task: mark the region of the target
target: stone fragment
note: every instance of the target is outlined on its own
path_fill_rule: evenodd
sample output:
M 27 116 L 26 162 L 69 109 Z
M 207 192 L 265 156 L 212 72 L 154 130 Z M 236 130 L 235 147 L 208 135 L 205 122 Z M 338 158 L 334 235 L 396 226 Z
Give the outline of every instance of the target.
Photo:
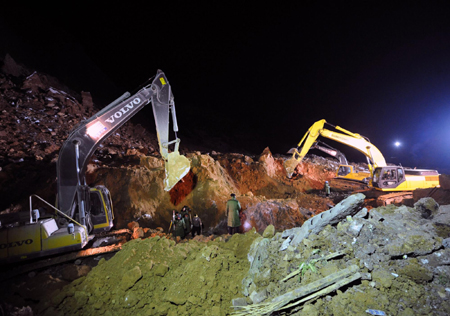
M 414 208 L 420 212 L 422 216 L 422 217 L 427 219 L 431 218 L 438 213 L 439 209 L 439 205 L 433 198 L 429 197 L 424 197 L 426 198 L 421 198 L 418 202 L 414 203 Z
M 232 306 L 236 307 L 241 306 L 246 306 L 248 305 L 247 300 L 245 297 L 240 297 L 242 298 L 238 298 L 232 299 Z
M 254 291 L 250 294 L 250 298 L 254 304 L 257 304 L 263 301 L 267 298 L 268 295 L 266 289 L 264 289 L 258 292 Z
M 295 246 L 299 244 L 303 239 L 307 237 L 311 234 L 318 234 L 322 229 L 328 225 L 333 225 L 338 223 L 345 219 L 347 216 L 351 216 L 357 213 L 365 198 L 364 194 L 358 193 L 350 196 L 336 205 L 336 206 L 329 210 L 321 213 L 311 218 L 304 223 L 302 227 L 291 230 L 294 234 L 294 236 L 291 242 L 291 245 Z
M 125 291 L 133 287 L 137 281 L 138 282 L 142 277 L 142 273 L 139 267 L 135 266 L 134 268 L 126 272 L 122 277 L 121 283 L 120 286 Z
M 272 238 L 275 234 L 275 227 L 272 225 L 268 225 L 270 226 L 267 226 L 263 233 L 263 237 L 266 238 Z
M 164 277 L 165 274 L 169 271 L 169 267 L 163 264 L 158 264 L 154 269 L 154 271 L 155 275 L 159 276 Z

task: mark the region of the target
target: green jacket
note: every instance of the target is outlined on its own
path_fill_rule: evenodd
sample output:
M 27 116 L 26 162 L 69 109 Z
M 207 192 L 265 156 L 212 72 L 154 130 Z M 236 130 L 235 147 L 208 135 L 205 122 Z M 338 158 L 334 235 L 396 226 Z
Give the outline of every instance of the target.
M 188 233 L 191 231 L 191 226 L 190 215 L 188 211 L 186 210 L 187 211 L 182 211 L 180 212 L 183 220 L 184 220 L 185 224 L 185 232 Z
M 325 188 L 324 186 L 325 192 L 326 194 L 330 194 L 330 185 L 327 183 L 325 183 Z
M 186 237 L 185 236 L 185 223 L 183 219 L 175 219 L 173 226 L 174 226 L 174 237 L 180 236 L 182 238 Z
M 241 206 L 238 200 L 234 198 L 228 200 L 226 206 L 227 226 L 232 227 L 237 227 L 241 226 L 241 224 L 239 216 L 239 211 L 241 210 Z

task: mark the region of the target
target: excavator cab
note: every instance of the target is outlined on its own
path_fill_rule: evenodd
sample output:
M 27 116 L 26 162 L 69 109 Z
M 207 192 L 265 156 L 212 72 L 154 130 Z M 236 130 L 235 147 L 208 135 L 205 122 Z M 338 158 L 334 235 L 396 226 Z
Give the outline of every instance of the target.
M 349 165 L 340 165 L 337 172 L 337 176 L 340 177 L 344 177 L 351 173 L 353 173 L 353 167 Z
M 338 170 L 336 174 L 336 178 L 341 179 L 343 179 L 355 181 L 366 183 L 366 184 L 370 182 L 371 176 L 369 172 L 365 171 L 363 171 L 359 172 L 357 169 L 350 165 L 339 165 L 339 166 Z
M 114 216 L 111 197 L 109 191 L 106 187 L 100 185 L 90 189 L 90 210 L 89 210 L 92 227 L 92 233 L 97 233 L 105 231 L 108 231 L 112 228 Z
M 385 167 L 380 167 L 375 169 L 372 183 L 375 188 L 383 189 L 396 188 L 403 182 L 405 182 L 405 176 L 404 169 L 399 166 L 389 166 Z
M 437 170 L 413 169 L 404 168 L 401 166 L 387 166 L 383 167 L 379 167 L 375 169 L 372 184 L 377 190 L 388 191 L 399 191 L 399 189 L 407 191 L 410 190 L 414 190 L 420 188 L 432 188 L 440 186 L 439 179 L 439 174 Z

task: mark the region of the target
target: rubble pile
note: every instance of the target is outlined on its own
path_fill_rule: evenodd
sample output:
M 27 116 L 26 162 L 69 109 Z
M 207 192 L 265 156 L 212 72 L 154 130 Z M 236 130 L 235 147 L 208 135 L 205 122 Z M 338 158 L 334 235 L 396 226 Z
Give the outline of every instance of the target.
M 398 207 L 391 205 L 374 209 L 369 212 L 361 206 L 364 198 L 363 194 L 356 194 L 343 201 L 334 208 L 311 219 L 302 226 L 276 234 L 271 238 L 260 237 L 252 244 L 248 257 L 251 267 L 243 281 L 242 296 L 233 300 L 237 315 L 263 314 L 268 311 L 283 311 L 290 315 L 346 315 L 351 314 L 362 315 L 371 310 L 381 311 L 388 315 L 448 315 L 450 311 L 449 297 L 450 291 L 450 206 L 440 206 L 431 198 L 420 199 L 413 208 L 404 206 Z M 330 284 L 325 284 L 330 278 L 335 280 Z M 341 276 L 348 268 L 351 273 Z M 313 288 L 323 282 L 323 287 Z M 319 290 L 318 294 L 305 297 Z
M 39 299 L 33 310 L 37 315 L 90 315 L 96 313 L 107 315 L 249 315 L 281 312 L 286 315 L 362 315 L 377 311 L 386 315 L 448 315 L 450 311 L 449 297 L 450 291 L 450 206 L 440 206 L 431 198 L 421 199 L 412 207 L 391 205 L 374 209 L 369 212 L 363 207 L 364 195 L 354 194 L 331 209 L 311 218 L 302 226 L 279 232 L 270 224 L 261 236 L 254 229 L 244 234 L 204 237 L 199 236 L 191 240 L 178 243 L 161 235 L 130 241 L 110 260 L 100 259 L 99 264 L 87 273 L 79 272 L 79 277 L 71 283 L 61 282 L 58 290 Z M 39 275 L 29 275 L 29 279 L 46 279 Z M 53 277 L 53 287 L 57 286 Z
M 89 92 L 75 93 L 48 75 L 30 71 L 15 62 L 8 54 L 3 61 L 3 65 L 0 74 L 0 118 L 2 125 L 0 132 L 0 195 L 10 199 L 0 199 L 0 211 L 10 207 L 14 210 L 20 209 L 27 204 L 26 200 L 30 194 L 37 194 L 48 200 L 54 199 L 54 190 L 56 175 L 56 162 L 61 145 L 66 139 L 71 131 L 80 121 L 90 117 L 98 111 Z M 128 122 L 97 149 L 92 160 L 97 165 L 113 163 L 117 159 L 139 160 L 139 156 L 146 155 L 158 155 L 156 137 L 141 126 Z
M 27 76 L 14 76 L 0 71 L 0 118 L 4 127 L 0 133 L 0 159 L 6 162 L 20 162 L 31 159 L 39 161 L 44 159 L 51 161 L 57 157 L 60 147 L 71 131 L 80 121 L 89 118 L 99 110 L 94 106 L 90 92 L 82 92 L 80 97 L 75 97 L 69 92 L 62 90 L 51 85 L 55 81 L 50 79 L 48 75 L 33 72 Z M 106 143 L 97 153 L 101 156 L 118 154 L 127 155 L 140 153 L 147 154 L 154 152 L 157 148 L 155 139 L 148 134 L 141 126 L 135 126 L 128 124 L 115 134 L 110 137 Z M 9 57 L 8 67 L 20 68 L 22 73 L 27 71 L 15 64 L 13 60 Z

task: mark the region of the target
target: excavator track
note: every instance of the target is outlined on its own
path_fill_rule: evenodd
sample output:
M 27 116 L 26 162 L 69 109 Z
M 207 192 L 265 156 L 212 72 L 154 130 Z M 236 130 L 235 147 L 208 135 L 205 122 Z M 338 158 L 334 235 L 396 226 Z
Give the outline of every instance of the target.
M 38 259 L 32 262 L 15 263 L 14 266 L 10 266 L 2 267 L 4 272 L 0 273 L 0 281 L 1 281 L 32 271 L 44 268 L 87 257 L 100 255 L 119 251 L 125 243 L 129 240 L 132 233 L 129 229 L 123 229 L 119 230 L 111 231 L 93 235 L 86 249 L 78 251 L 66 253 Z M 110 239 L 113 243 L 104 242 L 100 241 L 109 237 L 115 237 Z M 101 246 L 96 247 L 96 242 Z M 108 244 L 103 246 L 104 243 Z
M 409 199 L 413 199 L 413 193 L 411 192 L 393 192 L 395 193 L 391 193 L 380 195 L 377 199 L 377 205 L 380 206 L 384 206 L 392 204 L 403 204 L 405 200 Z

